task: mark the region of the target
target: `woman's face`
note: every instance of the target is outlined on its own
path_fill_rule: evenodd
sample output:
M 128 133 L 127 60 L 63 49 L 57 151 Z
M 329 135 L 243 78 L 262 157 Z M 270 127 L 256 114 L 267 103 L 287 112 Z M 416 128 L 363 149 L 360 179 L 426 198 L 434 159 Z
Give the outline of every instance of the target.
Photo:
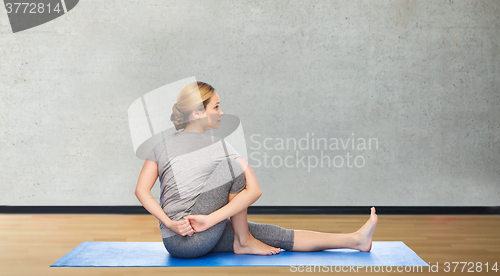
M 208 127 L 212 129 L 217 129 L 220 127 L 221 119 L 222 115 L 224 114 L 221 109 L 220 106 L 220 99 L 217 93 L 214 92 L 214 93 L 210 99 L 209 103 L 207 105 L 205 112 L 207 116 L 208 120 Z

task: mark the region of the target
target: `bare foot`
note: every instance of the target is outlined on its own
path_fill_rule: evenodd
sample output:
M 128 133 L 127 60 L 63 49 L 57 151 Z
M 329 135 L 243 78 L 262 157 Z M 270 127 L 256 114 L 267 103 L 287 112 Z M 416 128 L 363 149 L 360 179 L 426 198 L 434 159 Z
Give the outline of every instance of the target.
M 235 254 L 244 254 L 265 255 L 272 255 L 280 253 L 281 249 L 270 246 L 262 242 L 250 235 L 250 238 L 242 241 L 235 237 L 233 245 L 233 250 Z
M 355 234 L 357 241 L 357 245 L 355 249 L 357 249 L 364 252 L 368 252 L 371 250 L 372 244 L 372 237 L 378 220 L 377 216 L 375 212 L 375 207 L 371 207 L 371 213 L 370 217 L 366 223 L 358 230 L 355 233 Z

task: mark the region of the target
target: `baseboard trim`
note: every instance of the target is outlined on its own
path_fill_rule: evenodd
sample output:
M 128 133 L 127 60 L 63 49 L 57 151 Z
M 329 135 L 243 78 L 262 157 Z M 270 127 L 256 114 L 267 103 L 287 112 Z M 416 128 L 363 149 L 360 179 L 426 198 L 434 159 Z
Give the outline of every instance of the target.
M 128 205 L 120 206 L 14 206 L 2 205 L 0 208 L 0 213 L 7 214 L 150 214 L 143 206 L 132 206 Z M 500 215 L 500 206 L 375 206 L 379 215 Z M 248 214 L 271 215 L 353 215 L 370 214 L 370 206 L 250 206 L 248 209 Z

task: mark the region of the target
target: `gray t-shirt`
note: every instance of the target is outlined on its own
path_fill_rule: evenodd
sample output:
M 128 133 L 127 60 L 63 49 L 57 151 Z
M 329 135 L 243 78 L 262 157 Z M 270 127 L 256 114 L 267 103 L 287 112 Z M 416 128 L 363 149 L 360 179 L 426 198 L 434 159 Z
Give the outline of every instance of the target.
M 184 216 L 188 215 L 196 200 L 200 194 L 210 188 L 204 184 L 219 163 L 227 158 L 236 158 L 240 156 L 232 146 L 227 141 L 204 133 L 192 132 L 177 132 L 166 137 L 154 146 L 147 159 L 156 162 L 158 166 L 158 175 L 160 182 L 160 205 L 169 218 L 173 220 L 182 220 Z M 175 232 L 169 229 L 160 221 L 159 223 L 162 234 L 162 238 L 166 238 L 175 234 Z M 236 193 L 242 190 L 245 186 L 245 182 L 241 182 L 231 188 L 231 193 Z

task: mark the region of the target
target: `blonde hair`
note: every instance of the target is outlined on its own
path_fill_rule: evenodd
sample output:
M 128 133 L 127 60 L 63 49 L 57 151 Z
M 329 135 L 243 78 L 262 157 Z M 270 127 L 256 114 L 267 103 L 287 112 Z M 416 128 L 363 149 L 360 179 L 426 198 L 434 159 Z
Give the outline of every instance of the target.
M 173 123 L 177 131 L 178 130 L 185 128 L 189 122 L 189 117 L 192 111 L 196 110 L 201 111 L 205 111 L 208 103 L 215 90 L 212 86 L 206 83 L 198 81 L 198 82 L 188 84 L 182 88 L 177 98 L 177 102 L 172 108 L 172 113 L 170 119 Z

